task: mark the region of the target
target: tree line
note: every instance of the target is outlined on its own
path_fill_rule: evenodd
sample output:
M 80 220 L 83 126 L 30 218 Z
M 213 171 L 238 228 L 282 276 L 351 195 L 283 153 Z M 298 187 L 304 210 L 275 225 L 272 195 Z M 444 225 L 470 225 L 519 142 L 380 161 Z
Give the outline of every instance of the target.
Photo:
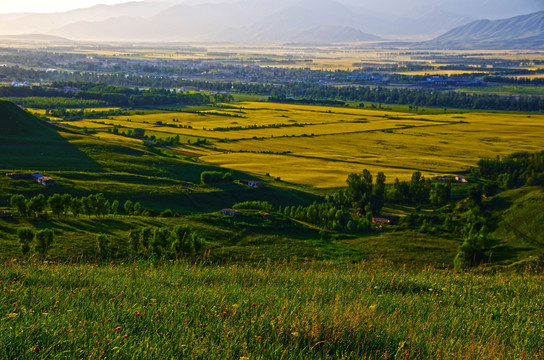
M 46 108 L 51 108 L 59 104 L 59 100 L 51 99 L 42 101 L 35 98 L 51 98 L 76 99 L 75 103 L 64 100 L 60 102 L 65 107 L 73 107 L 77 104 L 90 105 L 128 106 L 133 107 L 154 105 L 154 106 L 178 104 L 193 105 L 207 104 L 216 100 L 212 96 L 199 92 L 178 92 L 174 90 L 152 88 L 148 89 L 128 88 L 102 84 L 92 84 L 83 88 L 76 92 L 65 92 L 60 88 L 60 84 L 54 84 L 50 87 L 34 86 L 17 87 L 13 86 L 0 87 L 0 97 L 17 99 L 22 103 L 31 104 L 35 106 L 40 105 Z M 25 98 L 32 98 L 31 103 L 25 100 Z M 223 102 L 231 99 L 222 98 Z
M 201 234 L 185 225 L 178 225 L 171 230 L 166 227 L 145 227 L 129 231 L 126 244 L 129 246 L 132 257 L 154 257 L 155 259 L 166 258 L 174 258 L 178 259 L 187 255 L 193 255 L 202 250 L 206 242 Z M 98 234 L 96 238 L 96 246 L 98 254 L 102 259 L 109 259 L 115 257 L 120 253 L 128 253 L 127 249 L 123 249 L 115 246 L 113 237 L 106 234 Z
M 80 198 L 74 197 L 70 194 L 60 194 L 56 193 L 46 198 L 44 194 L 40 194 L 34 197 L 28 198 L 21 194 L 12 195 L 10 199 L 10 204 L 17 212 L 21 217 L 37 217 L 47 215 L 47 211 L 51 211 L 54 216 L 61 217 L 71 216 L 78 217 L 81 215 L 100 217 L 112 214 L 114 215 L 118 214 L 120 205 L 118 199 L 111 202 L 101 193 L 88 195 Z M 140 203 L 127 200 L 122 207 L 126 215 L 140 215 L 144 216 L 149 215 L 148 211 L 144 209 Z

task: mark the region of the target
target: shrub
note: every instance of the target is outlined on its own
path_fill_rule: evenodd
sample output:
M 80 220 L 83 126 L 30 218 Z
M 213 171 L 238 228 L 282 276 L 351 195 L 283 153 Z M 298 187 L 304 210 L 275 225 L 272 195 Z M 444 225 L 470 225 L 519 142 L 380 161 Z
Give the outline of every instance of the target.
M 21 245 L 21 250 L 24 256 L 25 255 L 30 251 L 30 244 L 34 238 L 35 234 L 34 230 L 31 228 L 19 228 L 17 231 L 17 235 L 20 243 Z
M 172 210 L 171 209 L 167 209 L 163 211 L 162 211 L 159 216 L 159 217 L 170 218 L 174 216 L 174 214 Z
M 112 241 L 111 237 L 105 234 L 101 234 L 97 235 L 97 246 L 98 254 L 104 259 L 108 258 L 111 254 Z
M 35 235 L 36 241 L 37 241 L 36 245 L 36 249 L 38 253 L 43 256 L 46 255 L 47 251 L 53 242 L 54 238 L 54 233 L 52 229 L 46 229 L 38 231 Z
M 234 179 L 233 174 L 230 172 L 225 173 L 218 171 L 203 171 L 201 174 L 201 182 L 204 184 L 208 184 L 225 181 L 226 182 L 230 181 L 231 183 Z

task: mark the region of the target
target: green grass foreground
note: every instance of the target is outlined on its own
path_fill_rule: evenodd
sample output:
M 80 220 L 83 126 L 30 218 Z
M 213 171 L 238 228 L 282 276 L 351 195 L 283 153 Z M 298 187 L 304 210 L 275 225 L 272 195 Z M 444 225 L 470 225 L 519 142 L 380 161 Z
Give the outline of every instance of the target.
M 184 262 L 153 265 L 149 263 L 110 265 L 77 264 L 73 265 L 9 262 L 0 267 L 0 359 L 325 359 L 534 359 L 544 356 L 544 291 L 542 274 L 509 272 L 491 273 L 457 273 L 447 270 L 402 270 L 362 263 L 345 265 L 327 262 L 295 263 L 264 263 L 248 265 L 207 265 Z

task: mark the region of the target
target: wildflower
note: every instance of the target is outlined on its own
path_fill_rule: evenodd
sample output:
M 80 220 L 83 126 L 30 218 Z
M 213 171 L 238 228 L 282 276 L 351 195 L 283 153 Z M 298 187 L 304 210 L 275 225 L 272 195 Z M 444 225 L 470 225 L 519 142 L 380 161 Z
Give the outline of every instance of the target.
M 121 329 L 121 327 L 119 326 L 114 329 L 116 331 L 120 331 Z
M 34 352 L 39 352 L 41 350 L 39 346 L 35 346 L 33 349 Z
M 124 338 L 127 339 L 128 337 L 127 333 L 126 335 L 125 333 Z

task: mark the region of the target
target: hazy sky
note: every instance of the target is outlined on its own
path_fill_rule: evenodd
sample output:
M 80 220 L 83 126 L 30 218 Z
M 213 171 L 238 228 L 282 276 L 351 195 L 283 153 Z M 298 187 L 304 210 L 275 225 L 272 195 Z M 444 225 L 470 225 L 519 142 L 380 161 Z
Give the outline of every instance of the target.
M 98 4 L 114 4 L 127 2 L 130 0 L 0 0 L 0 13 L 27 12 L 54 12 L 63 11 L 92 6 Z
M 512 16 L 527 13 L 544 9 L 544 0 L 335 0 L 337 1 L 354 5 L 358 5 L 370 9 L 375 9 L 388 12 L 405 8 L 413 8 L 424 7 L 432 5 L 446 4 L 445 8 L 450 11 L 457 13 L 463 13 L 462 7 L 466 7 L 471 8 L 472 5 L 485 5 L 483 9 L 490 9 L 489 14 L 479 13 L 469 15 L 473 18 L 485 18 L 494 13 L 493 9 L 498 10 L 503 9 L 499 17 L 505 17 L 510 14 L 504 12 L 504 9 L 511 9 Z M 19 12 L 44 12 L 48 13 L 65 11 L 75 9 L 88 7 L 99 4 L 114 4 L 123 3 L 131 1 L 158 1 L 172 3 L 184 3 L 189 4 L 231 2 L 237 0 L 0 0 L 0 14 Z M 491 15 L 490 18 L 497 17 Z

